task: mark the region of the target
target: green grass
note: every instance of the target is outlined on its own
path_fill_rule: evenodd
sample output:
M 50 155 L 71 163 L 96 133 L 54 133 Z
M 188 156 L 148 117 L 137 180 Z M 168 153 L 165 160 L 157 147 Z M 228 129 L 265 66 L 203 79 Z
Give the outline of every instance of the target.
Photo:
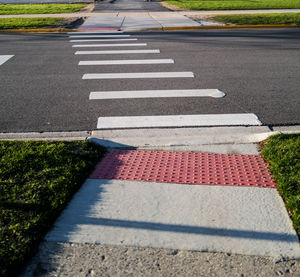
M 0 5 L 0 15 L 6 15 L 27 14 L 44 14 L 63 13 L 70 13 L 79 11 L 81 9 L 87 5 L 85 4 L 19 4 L 15 5 Z
M 71 197 L 78 189 L 91 172 L 96 164 L 105 152 L 105 148 L 86 142 L 56 142 L 0 141 L 0 276 L 17 276 L 15 270 L 19 269 L 26 258 L 30 256 L 37 245 L 64 207 Z
M 300 25 L 300 13 L 283 13 L 281 14 L 265 14 L 235 15 L 221 15 L 215 16 L 211 19 L 213 19 L 220 22 L 236 24 L 237 25 L 253 25 L 266 24 L 266 25 L 270 24 L 274 25 L 279 24 L 295 24 Z
M 279 191 L 283 197 L 294 225 L 295 229 L 300 237 L 300 134 L 293 134 L 285 135 L 282 134 L 273 136 L 268 140 L 262 151 L 262 155 L 270 163 L 270 170 L 276 181 L 279 186 Z
M 60 23 L 63 21 L 63 18 L 0 18 L 0 30 L 7 29 L 16 29 L 21 28 L 19 29 L 38 28 L 45 27 Z
M 232 10 L 257 9 L 293 9 L 300 8 L 300 0 L 184 0 L 172 1 L 165 1 L 170 4 L 175 5 L 181 8 L 193 10 Z

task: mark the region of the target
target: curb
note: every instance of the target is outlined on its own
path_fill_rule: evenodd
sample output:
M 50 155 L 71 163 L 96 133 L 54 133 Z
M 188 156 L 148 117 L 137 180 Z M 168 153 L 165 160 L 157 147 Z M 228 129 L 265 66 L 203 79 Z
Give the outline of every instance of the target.
M 74 30 L 72 30 L 61 28 L 42 28 L 38 29 L 14 29 L 0 30 L 0 33 L 61 33 L 70 32 L 74 32 Z
M 266 126 L 261 126 L 247 127 L 243 126 L 225 127 L 209 127 L 189 128 L 163 128 L 159 129 L 155 128 L 151 129 L 132 129 L 124 130 L 117 129 L 112 131 L 110 130 L 98 131 L 100 130 L 82 131 L 72 131 L 40 132 L 6 133 L 0 133 L 0 140 L 33 140 L 48 139 L 52 140 L 61 139 L 77 139 L 84 140 L 90 138 L 103 138 L 110 137 L 115 139 L 121 136 L 121 133 L 127 137 L 129 133 L 136 132 L 142 132 L 153 133 L 156 137 L 156 132 L 160 132 L 168 129 L 168 136 L 172 130 L 176 130 L 176 133 L 180 129 L 183 131 L 188 129 L 189 130 L 198 130 L 205 134 L 209 131 L 215 130 L 216 132 L 223 133 L 225 129 L 232 130 L 229 132 L 233 134 L 240 130 L 248 131 L 252 134 L 251 129 L 257 130 L 252 133 L 264 134 L 262 136 L 258 136 L 253 140 L 249 142 L 255 142 L 261 141 L 265 139 L 265 134 L 269 134 L 267 136 L 280 133 L 283 134 L 296 133 L 300 133 L 300 125 L 291 125 L 289 126 L 276 126 L 272 127 Z M 213 143 L 221 143 L 216 141 Z M 115 135 L 112 135 L 114 131 Z M 249 143 L 247 140 L 246 143 Z
M 227 29 L 261 29 L 284 28 L 300 28 L 300 25 L 294 24 L 282 24 L 278 25 L 231 25 L 209 26 L 188 26 L 168 27 L 164 27 L 142 28 L 128 29 L 124 30 L 128 32 L 135 31 L 170 31 L 193 30 L 204 30 Z M 76 33 L 78 30 L 73 29 L 59 28 L 41 28 L 37 29 L 16 29 L 0 30 L 0 33 L 61 33 L 72 32 Z
M 296 24 L 282 24 L 280 25 L 230 25 L 210 26 L 191 26 L 171 27 L 161 27 L 153 28 L 133 29 L 136 30 L 141 31 L 145 30 L 156 31 L 160 30 L 161 31 L 174 31 L 179 30 L 177 31 L 184 30 L 204 30 L 225 29 L 262 29 L 283 28 L 300 28 L 300 26 Z
M 64 132 L 36 132 L 14 133 L 0 133 L 0 141 L 5 140 L 84 140 L 88 139 L 91 135 L 91 131 L 68 131 Z

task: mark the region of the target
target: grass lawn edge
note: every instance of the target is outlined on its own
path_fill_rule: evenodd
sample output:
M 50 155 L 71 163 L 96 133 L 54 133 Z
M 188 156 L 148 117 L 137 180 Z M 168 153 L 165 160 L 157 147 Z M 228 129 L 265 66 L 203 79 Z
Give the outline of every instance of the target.
M 277 25 L 295 26 L 300 26 L 300 13 L 277 13 L 261 14 L 257 14 L 242 14 L 224 15 L 220 15 L 210 16 L 211 19 L 217 22 L 234 25 L 239 25 L 241 26 L 246 25 L 272 25 L 276 26 Z
M 189 10 L 193 11 L 200 10 L 198 11 L 231 10 L 254 10 L 287 9 L 300 9 L 300 0 L 271 0 L 273 1 L 265 0 L 256 1 L 248 0 L 215 0 L 211 1 L 201 0 L 193 0 L 195 1 L 187 0 L 167 0 L 162 2 L 162 5 L 166 5 L 167 8 L 168 4 L 170 9 L 178 10 Z
M 89 141 L 40 141 L 6 140 L 0 142 L 0 261 L 0 276 L 15 276 L 19 274 L 25 264 L 35 253 L 39 244 L 73 196 L 77 192 L 106 152 L 105 148 Z
M 260 154 L 269 165 L 269 169 L 274 179 L 278 185 L 277 189 L 283 200 L 296 232 L 300 239 L 300 133 L 295 133 L 293 134 L 277 134 L 270 137 L 267 140 L 260 143 Z
M 83 3 L 72 3 L 70 4 L 66 3 L 64 4 L 60 3 L 56 4 L 52 3 L 50 4 L 44 3 L 46 4 L 13 4 L 1 5 L 0 3 L 0 15 L 15 15 L 38 14 L 50 14 L 69 13 L 90 12 L 92 9 L 91 4 Z
M 0 18 L 0 32 L 18 32 L 16 31 L 23 32 L 67 32 L 73 29 L 82 24 L 84 20 L 83 17 L 75 17 L 69 18 L 59 17 L 55 18 L 49 17 L 36 17 L 32 18 Z

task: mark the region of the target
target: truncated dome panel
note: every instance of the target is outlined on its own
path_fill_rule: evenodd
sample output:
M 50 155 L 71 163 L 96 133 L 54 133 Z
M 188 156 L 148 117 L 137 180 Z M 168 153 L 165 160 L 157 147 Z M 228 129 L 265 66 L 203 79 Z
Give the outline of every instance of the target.
M 90 177 L 94 179 L 110 179 L 166 183 L 194 184 L 203 185 L 244 186 L 276 188 L 276 185 L 269 172 L 267 165 L 261 157 L 257 155 L 219 154 L 209 153 L 187 152 L 151 151 L 133 150 L 121 150 L 119 151 L 110 151 L 98 165 Z

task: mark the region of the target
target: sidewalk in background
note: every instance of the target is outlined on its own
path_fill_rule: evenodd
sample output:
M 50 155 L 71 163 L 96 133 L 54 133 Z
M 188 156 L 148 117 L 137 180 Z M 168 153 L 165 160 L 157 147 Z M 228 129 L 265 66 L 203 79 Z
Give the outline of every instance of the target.
M 88 18 L 79 29 L 80 31 L 89 30 L 99 30 L 103 29 L 131 31 L 136 30 L 149 29 L 189 27 L 189 28 L 205 26 L 223 26 L 226 24 L 208 21 L 205 17 L 220 14 L 242 14 L 265 13 L 271 13 L 300 12 L 300 8 L 291 10 L 246 10 L 236 11 L 238 10 L 230 11 L 180 11 L 158 12 L 102 12 L 84 13 L 80 12 L 76 13 L 60 14 L 44 14 L 40 15 L 36 14 L 32 15 L 0 15 L 0 19 L 5 18 L 36 17 L 60 17 L 71 18 L 86 17 Z M 200 17 L 197 21 L 189 18 L 189 16 Z

